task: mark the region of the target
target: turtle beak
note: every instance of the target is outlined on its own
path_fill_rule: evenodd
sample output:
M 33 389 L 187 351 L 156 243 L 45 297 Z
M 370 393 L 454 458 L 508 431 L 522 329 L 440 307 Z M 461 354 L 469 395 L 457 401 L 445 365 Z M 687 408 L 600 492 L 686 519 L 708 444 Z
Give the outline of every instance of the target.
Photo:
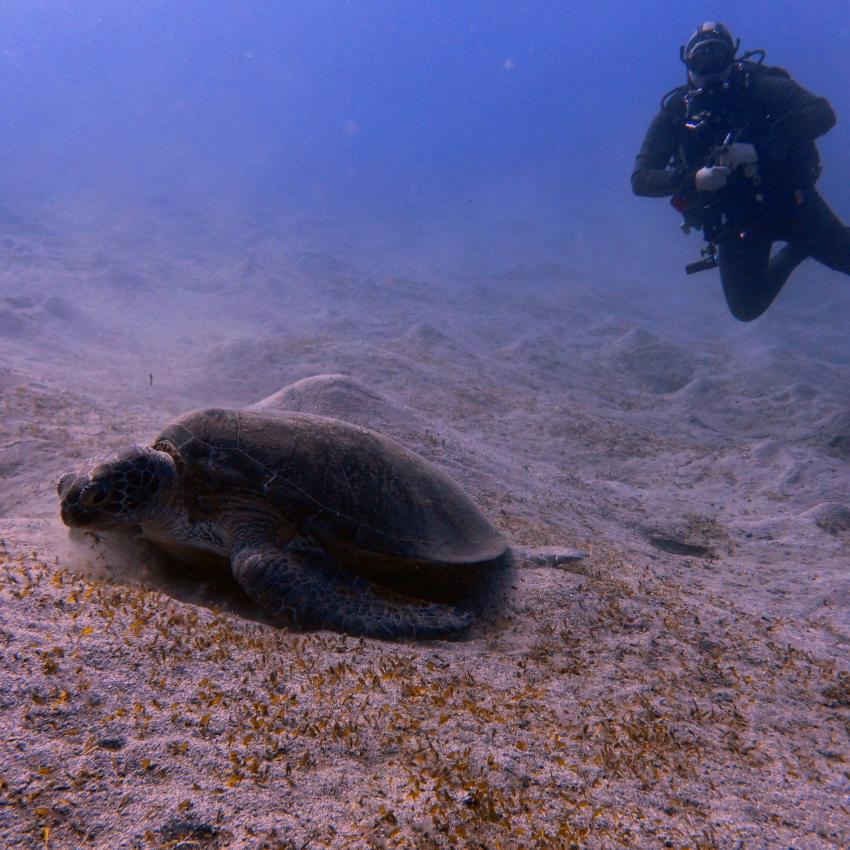
M 70 528 L 77 528 L 85 526 L 86 522 L 89 518 L 79 505 L 75 503 L 71 504 L 63 502 L 61 506 L 61 518 L 64 524 Z
M 84 527 L 92 522 L 97 514 L 96 510 L 92 510 L 92 497 L 100 488 L 87 475 L 69 474 L 61 477 L 57 488 L 61 501 L 61 516 L 63 523 L 69 527 Z

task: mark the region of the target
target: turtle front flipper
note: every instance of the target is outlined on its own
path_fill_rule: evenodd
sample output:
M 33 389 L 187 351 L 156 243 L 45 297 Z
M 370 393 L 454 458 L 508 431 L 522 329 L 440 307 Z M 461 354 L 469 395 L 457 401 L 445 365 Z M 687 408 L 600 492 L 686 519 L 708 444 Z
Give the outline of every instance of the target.
M 262 541 L 244 542 L 234 547 L 231 557 L 233 574 L 248 595 L 275 617 L 289 617 L 299 628 L 325 628 L 353 635 L 389 639 L 410 638 L 423 640 L 455 637 L 470 626 L 473 618 L 469 613 L 447 605 L 420 602 L 412 598 L 376 592 L 365 580 L 348 575 L 332 566 L 328 557 L 311 558 L 309 553 L 293 545 L 282 547 Z

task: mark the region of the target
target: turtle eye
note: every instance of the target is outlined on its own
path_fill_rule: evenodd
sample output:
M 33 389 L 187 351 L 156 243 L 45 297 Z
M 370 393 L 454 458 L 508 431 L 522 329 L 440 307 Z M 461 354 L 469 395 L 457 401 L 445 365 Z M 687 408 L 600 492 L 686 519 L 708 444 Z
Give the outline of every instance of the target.
M 100 505 L 106 498 L 108 494 L 102 491 L 98 492 L 91 497 L 91 502 L 95 505 Z

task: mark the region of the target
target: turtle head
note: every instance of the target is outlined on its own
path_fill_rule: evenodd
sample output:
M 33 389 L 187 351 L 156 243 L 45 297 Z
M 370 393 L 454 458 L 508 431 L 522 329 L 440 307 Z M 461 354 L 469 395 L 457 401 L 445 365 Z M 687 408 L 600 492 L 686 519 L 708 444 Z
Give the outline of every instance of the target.
M 168 453 L 143 446 L 132 446 L 114 457 L 96 464 L 88 471 L 63 475 L 58 484 L 62 520 L 69 527 L 99 531 L 116 530 L 139 531 L 146 522 L 154 520 L 172 505 L 178 492 L 178 476 L 175 462 Z

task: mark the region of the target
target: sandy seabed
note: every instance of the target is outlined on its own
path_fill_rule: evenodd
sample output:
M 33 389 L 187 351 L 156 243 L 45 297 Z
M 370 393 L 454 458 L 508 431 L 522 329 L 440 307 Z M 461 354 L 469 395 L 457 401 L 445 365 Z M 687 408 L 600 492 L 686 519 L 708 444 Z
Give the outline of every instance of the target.
M 165 209 L 124 220 L 59 209 L 33 224 L 6 213 L 0 281 L 0 846 L 11 848 L 593 848 L 833 849 L 850 847 L 850 286 L 824 270 L 805 269 L 764 320 L 746 327 L 729 318 L 711 274 L 666 288 L 550 264 L 453 266 L 452 273 L 398 274 L 317 223 L 285 227 L 203 220 Z M 101 453 L 150 438 L 175 414 L 204 405 L 245 406 L 277 392 L 275 405 L 368 424 L 426 456 L 458 480 L 492 521 L 517 545 L 583 548 L 590 556 L 564 570 L 518 568 L 505 598 L 487 610 L 464 641 L 394 644 L 324 633 L 299 634 L 264 621 L 228 578 L 183 571 L 146 550 L 70 535 L 57 519 L 56 479 Z

